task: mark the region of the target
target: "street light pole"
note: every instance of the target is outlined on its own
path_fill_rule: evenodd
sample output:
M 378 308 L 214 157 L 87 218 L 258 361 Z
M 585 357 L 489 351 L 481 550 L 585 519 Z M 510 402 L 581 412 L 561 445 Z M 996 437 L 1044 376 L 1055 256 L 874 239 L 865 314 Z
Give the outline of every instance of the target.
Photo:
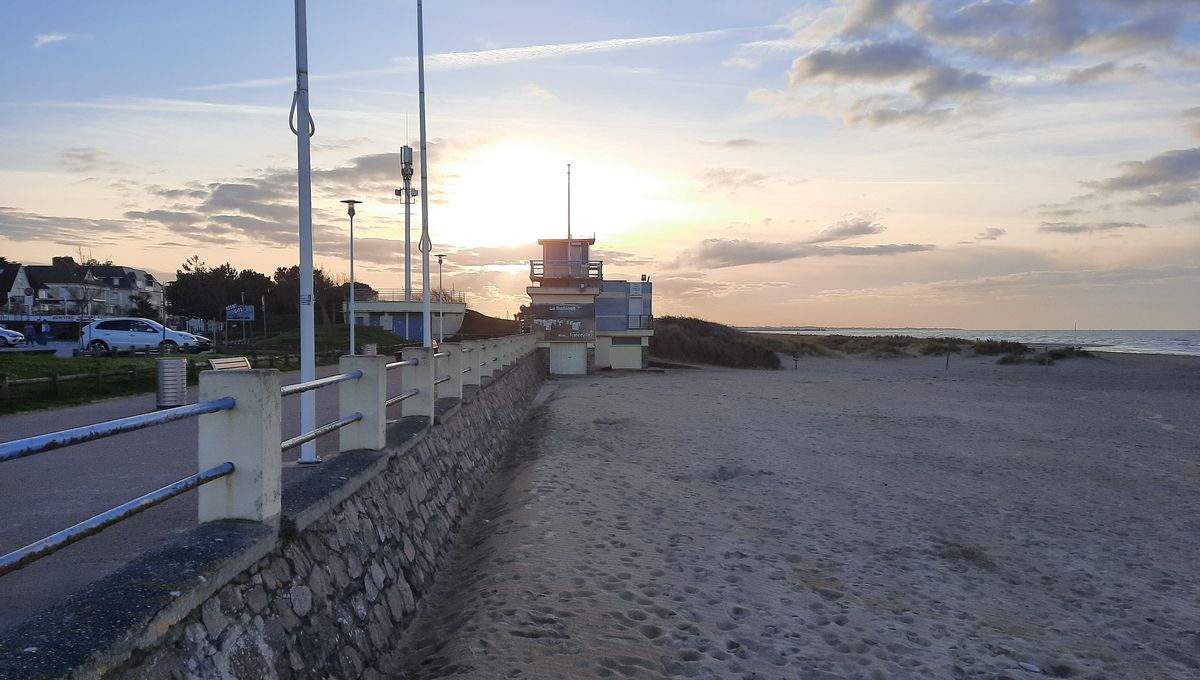
M 355 313 L 355 294 L 356 290 L 354 264 L 354 228 L 355 205 L 363 202 L 352 199 L 345 199 L 340 202 L 347 204 L 347 211 L 350 221 L 349 244 L 350 272 L 348 312 L 349 320 L 349 355 L 354 356 L 356 352 L 355 333 L 356 318 Z
M 444 292 L 442 274 L 442 269 L 443 259 L 447 256 L 444 254 L 436 254 L 438 262 L 439 270 L 439 287 L 438 291 L 439 303 L 439 345 L 444 341 Z
M 292 107 L 295 119 L 288 122 L 297 138 L 299 250 L 300 288 L 300 381 L 307 382 L 315 379 L 315 330 L 314 305 L 311 185 L 311 159 L 310 138 L 316 131 L 309 109 L 306 9 L 306 0 L 295 0 L 296 76 L 296 86 Z M 310 390 L 301 394 L 300 430 L 309 433 L 316 428 L 316 391 Z M 301 446 L 299 461 L 302 465 L 321 462 L 316 453 L 316 442 L 307 442 Z
M 428 348 L 432 347 L 430 287 L 429 255 L 431 248 L 431 241 L 429 233 L 428 196 L 428 171 L 424 75 L 423 24 L 422 0 L 417 0 L 418 62 L 419 97 L 419 140 L 421 171 L 421 183 L 420 190 L 422 221 L 422 232 L 419 248 L 422 254 L 423 270 L 422 274 L 423 292 L 422 318 L 423 322 L 423 347 Z

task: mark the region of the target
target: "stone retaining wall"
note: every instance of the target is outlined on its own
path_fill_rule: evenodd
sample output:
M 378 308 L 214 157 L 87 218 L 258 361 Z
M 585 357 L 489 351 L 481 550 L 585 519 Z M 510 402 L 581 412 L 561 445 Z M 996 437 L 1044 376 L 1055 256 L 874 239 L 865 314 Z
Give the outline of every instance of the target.
M 217 522 L 201 526 L 157 552 L 102 580 L 55 612 L 48 612 L 11 632 L 34 645 L 35 652 L 0 658 L 0 677 L 264 678 L 355 678 L 374 675 L 369 665 L 389 648 L 433 583 L 457 529 L 492 476 L 496 463 L 523 422 L 546 373 L 544 353 L 533 353 L 453 403 L 440 403 L 437 423 L 430 427 L 425 419 L 408 418 L 388 427 L 388 450 L 346 452 L 284 488 L 284 507 L 278 531 L 264 531 L 264 525 L 247 522 Z M 80 649 L 44 650 L 36 644 L 55 645 L 54 619 L 78 617 L 85 612 L 81 634 L 94 638 L 109 635 L 113 641 L 83 640 Z M 119 616 L 118 626 L 90 620 L 86 611 L 102 617 L 106 606 L 118 608 L 132 596 L 144 601 Z M 205 548 L 216 551 L 197 560 Z

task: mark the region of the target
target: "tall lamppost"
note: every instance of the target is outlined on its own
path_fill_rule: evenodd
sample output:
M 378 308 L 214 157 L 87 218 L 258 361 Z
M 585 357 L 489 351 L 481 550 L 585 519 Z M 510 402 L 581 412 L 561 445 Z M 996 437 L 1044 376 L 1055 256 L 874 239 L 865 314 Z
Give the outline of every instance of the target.
M 444 292 L 442 274 L 442 269 L 443 259 L 447 256 L 444 254 L 436 254 L 439 270 L 439 288 L 438 292 L 439 302 L 439 345 L 444 341 Z
M 288 124 L 297 138 L 300 298 L 300 381 L 307 382 L 315 379 L 315 334 L 313 264 L 313 242 L 311 204 L 311 160 L 310 137 L 315 134 L 315 126 L 309 110 L 309 82 L 307 44 L 306 0 L 295 0 L 296 85 Z M 316 429 L 316 402 L 314 389 L 301 393 L 300 428 L 304 433 Z M 316 453 L 316 442 L 312 441 L 301 445 L 299 464 L 311 464 L 321 462 Z
M 354 356 L 356 352 L 355 333 L 356 318 L 355 313 L 355 295 L 356 291 L 354 265 L 354 228 L 355 205 L 363 202 L 353 199 L 345 199 L 340 202 L 347 204 L 347 213 L 350 220 L 349 243 L 349 249 L 350 271 L 348 313 L 349 319 L 349 355 Z
M 431 250 L 431 239 L 429 234 L 428 189 L 428 165 L 425 102 L 423 33 L 423 19 L 422 0 L 417 0 L 417 28 L 419 103 L 419 143 L 421 167 L 421 182 L 420 193 L 421 203 L 422 231 L 419 248 L 422 254 L 423 270 L 422 274 L 423 292 L 422 316 L 423 326 L 423 347 L 428 348 L 432 346 L 431 312 L 429 292 L 430 287 L 429 254 Z

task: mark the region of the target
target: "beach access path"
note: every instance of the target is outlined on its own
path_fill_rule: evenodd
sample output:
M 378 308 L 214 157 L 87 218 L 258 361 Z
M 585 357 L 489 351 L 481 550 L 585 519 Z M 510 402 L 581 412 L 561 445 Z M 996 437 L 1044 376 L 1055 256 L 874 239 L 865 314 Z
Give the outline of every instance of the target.
M 797 370 L 768 371 L 717 369 L 601 374 L 549 382 L 557 389 L 533 417 L 527 439 L 513 452 L 458 541 L 455 555 L 392 656 L 371 672 L 414 678 L 944 678 L 999 677 L 1200 678 L 1200 541 L 1200 358 L 1105 355 L 1041 365 L 998 366 L 993 358 L 944 358 L 804 359 Z
M 0 472 L 0 554 L 7 553 L 197 471 L 198 420 L 193 418 L 3 463 Z M 193 490 L 83 540 L 0 579 L 0 631 L 107 575 L 168 537 L 196 525 L 196 495 Z M 84 405 L 0 417 L 0 441 L 6 441 L 118 418 L 156 411 L 155 393 L 102 400 Z M 338 418 L 338 389 L 317 390 L 317 424 Z M 284 439 L 299 434 L 299 395 L 283 400 L 282 429 Z M 285 481 L 310 469 L 293 464 L 299 453 L 298 447 L 283 454 Z M 339 439 L 336 434 L 317 439 L 318 456 L 336 454 Z M 399 371 L 389 373 L 390 395 L 400 392 Z M 299 382 L 299 370 L 281 374 L 284 385 Z M 317 377 L 335 374 L 338 366 L 317 367 Z M 196 403 L 197 389 L 190 387 L 188 403 Z

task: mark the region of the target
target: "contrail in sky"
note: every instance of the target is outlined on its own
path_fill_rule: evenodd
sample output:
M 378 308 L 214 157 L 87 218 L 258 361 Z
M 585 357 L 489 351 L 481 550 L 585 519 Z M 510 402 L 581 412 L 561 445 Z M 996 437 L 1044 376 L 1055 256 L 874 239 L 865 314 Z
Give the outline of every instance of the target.
M 717 38 L 741 31 L 779 27 L 775 26 L 757 26 L 714 30 L 672 35 L 608 39 L 604 40 L 503 48 L 465 52 L 453 52 L 431 55 L 426 60 L 426 70 L 447 71 L 501 65 L 560 57 L 608 52 L 639 48 L 700 42 Z M 390 66 L 377 68 L 311 76 L 311 80 L 339 80 L 415 71 L 417 61 L 412 57 L 397 57 Z M 190 90 L 215 90 L 262 87 L 289 84 L 295 79 L 292 75 L 274 78 L 255 79 L 193 87 Z

